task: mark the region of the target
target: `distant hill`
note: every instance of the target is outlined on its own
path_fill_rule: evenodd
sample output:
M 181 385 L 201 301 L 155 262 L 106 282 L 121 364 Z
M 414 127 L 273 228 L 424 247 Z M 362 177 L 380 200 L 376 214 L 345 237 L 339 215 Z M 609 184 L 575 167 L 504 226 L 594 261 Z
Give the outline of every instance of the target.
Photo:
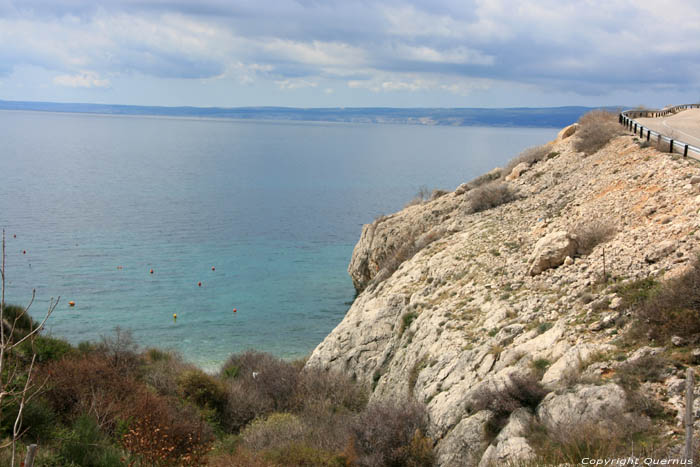
M 583 114 L 593 108 L 576 106 L 541 108 L 380 108 L 302 108 L 280 107 L 243 107 L 231 108 L 209 107 L 172 107 L 150 106 L 115 105 L 80 103 L 63 103 L 8 101 L 0 100 L 0 110 L 18 110 L 123 115 L 139 115 L 236 119 L 253 120 L 281 120 L 331 122 L 377 123 L 458 126 L 541 127 L 562 127 L 576 121 Z

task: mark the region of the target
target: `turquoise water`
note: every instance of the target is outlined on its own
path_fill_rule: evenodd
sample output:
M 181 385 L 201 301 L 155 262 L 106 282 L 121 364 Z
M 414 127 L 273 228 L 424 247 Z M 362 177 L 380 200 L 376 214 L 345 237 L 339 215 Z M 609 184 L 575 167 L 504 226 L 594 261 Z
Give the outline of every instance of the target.
M 439 127 L 272 122 L 83 115 L 4 111 L 0 115 L 0 224 L 7 232 L 7 302 L 23 304 L 37 290 L 33 314 L 39 316 L 53 296 L 62 299 L 48 326 L 49 332 L 74 342 L 97 339 L 119 326 L 132 330 L 138 344 L 177 349 L 189 360 L 207 368 L 215 368 L 232 352 L 253 348 L 289 358 L 307 355 L 343 317 L 355 295 L 346 268 L 363 223 L 400 209 L 423 185 L 450 189 L 502 163 L 526 147 L 552 140 L 557 129 Z

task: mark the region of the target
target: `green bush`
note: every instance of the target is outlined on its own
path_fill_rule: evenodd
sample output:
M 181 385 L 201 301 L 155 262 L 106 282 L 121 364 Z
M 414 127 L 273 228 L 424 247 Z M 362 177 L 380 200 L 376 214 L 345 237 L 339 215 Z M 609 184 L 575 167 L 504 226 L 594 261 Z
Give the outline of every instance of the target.
M 118 448 L 110 444 L 108 440 L 100 431 L 99 427 L 94 419 L 87 415 L 81 415 L 76 419 L 71 428 L 62 430 L 57 437 L 61 440 L 59 446 L 59 455 L 66 464 L 73 463 L 80 466 L 95 467 L 113 467 L 123 466 L 122 455 Z
M 407 328 L 409 328 L 412 323 L 418 316 L 418 314 L 414 312 L 409 312 L 404 314 L 403 314 L 401 318 L 401 325 L 399 331 L 399 335 L 402 335 Z
M 227 394 L 225 388 L 221 382 L 214 377 L 205 373 L 200 370 L 189 370 L 180 376 L 178 383 L 180 394 L 183 398 L 193 403 L 203 409 L 210 409 L 215 411 L 219 418 L 225 413 L 227 402 Z
M 30 356 L 32 352 L 36 353 L 36 362 L 47 362 L 53 360 L 58 360 L 62 358 L 66 355 L 74 351 L 74 349 L 69 343 L 64 340 L 40 335 L 36 335 L 28 340 L 21 344 L 21 351 Z
M 14 325 L 15 329 L 14 334 L 14 338 L 19 339 L 25 336 L 30 331 L 38 326 L 37 322 L 33 320 L 23 307 L 15 305 L 5 304 L 3 312 L 3 318 L 10 326 Z

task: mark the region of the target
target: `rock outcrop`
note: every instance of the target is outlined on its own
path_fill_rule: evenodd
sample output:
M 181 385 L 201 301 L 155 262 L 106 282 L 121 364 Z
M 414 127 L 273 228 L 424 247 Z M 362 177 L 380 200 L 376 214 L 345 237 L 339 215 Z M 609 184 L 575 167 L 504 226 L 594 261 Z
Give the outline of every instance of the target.
M 359 294 L 343 320 L 310 356 L 307 366 L 345 372 L 366 383 L 374 400 L 409 395 L 427 405 L 439 465 L 485 465 L 533 455 L 534 449 L 528 438 L 530 421 L 551 430 L 582 421 L 596 423 L 615 413 L 623 417 L 628 410 L 625 391 L 610 378 L 628 355 L 616 359 L 610 354 L 624 352 L 612 344 L 627 319 L 612 282 L 603 281 L 604 273 L 620 285 L 643 277 L 679 274 L 694 258 L 700 227 L 700 185 L 688 182 L 700 176 L 700 168 L 694 162 L 638 146 L 631 136 L 620 136 L 591 157 L 574 151 L 574 127 L 569 127 L 552 143 L 550 155 L 506 183 L 522 196 L 509 203 L 474 214 L 467 209 L 474 183 L 463 184 L 456 191 L 365 225 L 348 269 Z M 504 428 L 494 438 L 485 427 L 495 415 L 487 409 L 472 413 L 473 402 L 485 388 L 502 388 L 517 375 L 539 380 L 551 392 L 535 409 L 524 407 L 513 412 Z M 582 254 L 576 251 L 575 226 L 603 219 L 614 223 L 615 235 Z M 397 251 L 409 241 L 417 247 L 397 262 Z M 424 246 L 415 240 L 429 232 L 442 236 Z M 597 385 L 580 381 L 597 377 Z M 657 391 L 667 391 L 660 382 Z

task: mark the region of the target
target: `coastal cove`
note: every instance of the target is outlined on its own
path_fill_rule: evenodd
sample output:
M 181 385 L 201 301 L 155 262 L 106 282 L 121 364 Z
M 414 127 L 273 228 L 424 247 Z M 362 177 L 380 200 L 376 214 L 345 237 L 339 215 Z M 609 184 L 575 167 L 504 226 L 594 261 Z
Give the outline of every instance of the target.
M 138 344 L 179 350 L 186 359 L 206 369 L 216 368 L 232 353 L 252 348 L 290 359 L 307 355 L 343 318 L 355 293 L 346 269 L 363 224 L 402 208 L 422 186 L 452 190 L 459 184 L 506 162 L 526 147 L 542 144 L 554 138 L 557 128 L 439 127 L 332 123 L 252 122 L 156 117 L 88 115 L 14 111 L 0 112 L 4 175 L 0 187 L 0 224 L 7 230 L 7 302 L 24 305 L 35 287 L 38 299 L 31 310 L 36 317 L 43 312 L 50 297 L 61 296 L 61 303 L 47 326 L 48 333 L 76 343 L 112 333 L 115 326 L 131 329 Z

